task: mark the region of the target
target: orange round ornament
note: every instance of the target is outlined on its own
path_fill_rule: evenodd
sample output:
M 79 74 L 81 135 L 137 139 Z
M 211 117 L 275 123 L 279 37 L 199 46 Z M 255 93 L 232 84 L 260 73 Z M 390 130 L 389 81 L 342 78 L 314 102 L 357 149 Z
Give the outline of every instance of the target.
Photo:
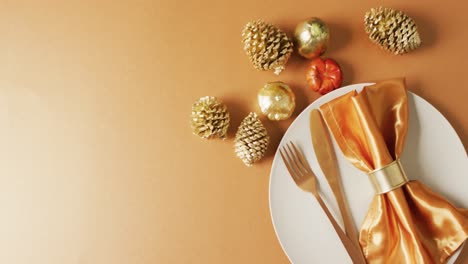
M 337 62 L 332 59 L 323 59 L 319 57 L 311 61 L 306 76 L 308 86 L 313 90 L 323 95 L 335 89 L 340 87 L 342 83 L 342 72 L 340 67 Z

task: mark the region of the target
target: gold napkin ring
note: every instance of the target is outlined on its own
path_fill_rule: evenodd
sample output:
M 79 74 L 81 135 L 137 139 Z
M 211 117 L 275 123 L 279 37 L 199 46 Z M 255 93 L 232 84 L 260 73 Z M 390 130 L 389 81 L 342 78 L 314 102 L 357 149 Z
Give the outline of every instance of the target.
M 399 159 L 397 159 L 391 163 L 381 168 L 368 173 L 368 176 L 377 194 L 383 194 L 400 187 L 407 183 L 408 179 L 403 169 Z

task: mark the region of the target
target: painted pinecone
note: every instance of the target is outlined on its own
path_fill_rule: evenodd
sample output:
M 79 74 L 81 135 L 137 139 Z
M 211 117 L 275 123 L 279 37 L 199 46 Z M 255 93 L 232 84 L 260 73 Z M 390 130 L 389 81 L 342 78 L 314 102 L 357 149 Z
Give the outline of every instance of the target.
M 368 33 L 370 40 L 379 45 L 384 49 L 395 54 L 403 54 L 411 51 L 419 47 L 421 43 L 420 37 L 414 20 L 401 11 L 389 8 L 380 7 L 378 8 L 373 8 L 365 14 L 364 21 L 366 34 Z
M 252 166 L 254 162 L 259 161 L 264 156 L 268 146 L 269 142 L 269 137 L 266 129 L 258 118 L 256 113 L 251 112 L 241 123 L 236 134 L 235 141 L 235 151 L 237 156 L 243 161 L 245 165 Z
M 224 104 L 215 97 L 210 96 L 206 96 L 201 98 L 194 103 L 192 107 L 191 120 L 191 126 L 194 134 L 199 136 L 203 138 L 209 139 L 215 137 L 223 139 L 225 138 L 228 130 L 230 119 L 229 113 L 225 104 Z
M 289 59 L 293 51 L 293 43 L 289 37 L 282 31 L 278 28 L 261 20 L 253 21 L 246 24 L 242 32 L 242 41 L 244 45 L 244 49 L 254 67 L 259 70 L 274 70 L 274 74 L 278 74 L 285 69 L 285 65 Z

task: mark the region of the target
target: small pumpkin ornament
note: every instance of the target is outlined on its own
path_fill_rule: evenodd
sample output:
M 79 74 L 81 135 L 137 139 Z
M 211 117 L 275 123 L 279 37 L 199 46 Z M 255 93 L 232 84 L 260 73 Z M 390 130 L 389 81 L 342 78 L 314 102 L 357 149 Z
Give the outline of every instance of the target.
M 340 87 L 342 83 L 343 78 L 341 69 L 338 63 L 331 58 L 325 59 L 318 57 L 310 62 L 306 75 L 307 84 L 309 88 L 323 95 L 331 91 Z

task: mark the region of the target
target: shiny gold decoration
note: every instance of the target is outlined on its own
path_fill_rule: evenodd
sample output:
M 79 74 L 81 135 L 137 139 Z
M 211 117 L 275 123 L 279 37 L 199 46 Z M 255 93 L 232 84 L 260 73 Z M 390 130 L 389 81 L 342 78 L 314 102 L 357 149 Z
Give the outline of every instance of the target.
M 378 8 L 373 8 L 365 14 L 364 20 L 365 30 L 368 34 L 371 41 L 379 45 L 384 49 L 395 54 L 403 54 L 412 51 L 420 46 L 421 42 L 417 27 L 413 19 L 401 11 L 389 8 L 380 7 Z
M 230 120 L 229 113 L 225 104 L 224 104 L 215 97 L 210 96 L 206 96 L 201 98 L 194 103 L 192 107 L 191 120 L 191 126 L 194 134 L 207 139 L 211 138 L 216 137 L 223 139 L 226 137 L 227 132 L 229 125 Z
M 252 166 L 254 162 L 259 161 L 264 155 L 267 149 L 269 142 L 269 137 L 266 129 L 258 118 L 256 113 L 251 112 L 241 123 L 236 134 L 235 139 L 235 151 L 237 156 L 243 161 L 245 165 Z
M 299 54 L 304 57 L 310 59 L 317 57 L 321 55 L 327 50 L 330 36 L 329 28 L 321 19 L 313 17 L 309 19 L 298 24 L 296 27 L 294 35 L 294 40 Z
M 294 94 L 288 85 L 282 82 L 271 82 L 264 85 L 258 93 L 258 103 L 263 114 L 265 114 L 268 118 L 268 119 L 276 121 L 280 120 L 284 120 L 290 117 L 294 111 L 295 105 L 295 96 Z
M 342 183 L 337 164 L 338 164 L 334 148 L 329 131 L 323 119 L 321 112 L 317 109 L 313 109 L 310 113 L 310 132 L 315 155 L 323 174 L 325 177 L 336 200 L 344 223 L 344 227 L 346 234 L 350 239 L 353 244 L 358 250 L 358 256 L 365 264 L 365 259 L 359 245 L 358 234 L 352 217 L 350 213 L 348 204 L 343 189 Z
M 418 264 L 423 263 L 444 263 L 468 237 L 468 210 L 457 208 L 439 194 L 435 193 L 418 180 L 412 180 L 400 187 L 383 194 L 374 197 L 360 231 L 360 243 L 363 250 L 366 254 L 367 264 L 398 263 Z M 401 157 L 409 124 L 408 119 L 408 101 L 404 82 L 401 78 L 382 82 L 366 87 L 359 93 L 355 91 L 348 93 L 325 104 L 320 107 L 325 120 L 342 152 L 349 161 L 359 169 L 367 173 L 384 167 Z
M 383 194 L 400 187 L 405 184 L 409 181 L 402 167 L 399 158 L 391 163 L 381 168 L 375 170 L 368 173 L 368 176 L 377 194 Z
M 259 70 L 274 70 L 274 74 L 278 74 L 284 70 L 286 64 L 293 50 L 293 43 L 285 33 L 278 28 L 261 20 L 253 21 L 246 24 L 242 32 L 242 41 L 244 45 L 244 49 L 254 67 Z
M 336 221 L 323 200 L 320 193 L 317 178 L 302 154 L 292 142 L 289 142 L 279 149 L 280 155 L 290 175 L 298 187 L 305 192 L 310 193 L 314 196 L 331 223 L 345 248 L 351 258 L 353 263 L 358 264 L 366 264 L 365 258 L 361 253 L 359 248 L 353 244 L 352 240 L 344 233 L 341 227 Z

